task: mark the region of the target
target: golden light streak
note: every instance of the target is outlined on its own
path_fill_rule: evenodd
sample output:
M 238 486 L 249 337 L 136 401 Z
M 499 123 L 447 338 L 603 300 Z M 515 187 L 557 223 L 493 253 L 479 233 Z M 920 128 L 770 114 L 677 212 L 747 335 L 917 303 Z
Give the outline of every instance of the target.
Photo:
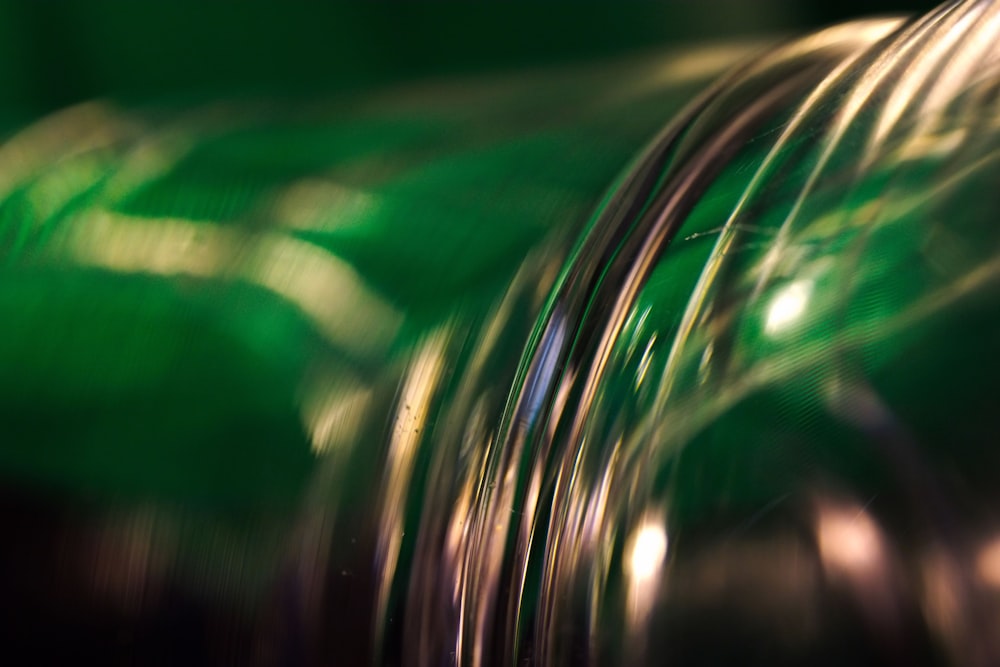
M 52 253 L 66 252 L 76 263 L 123 272 L 237 279 L 266 288 L 291 302 L 301 310 L 330 342 L 350 352 L 363 356 L 380 355 L 392 341 L 401 323 L 402 316 L 365 285 L 360 275 L 347 263 L 326 251 L 304 241 L 269 232 L 253 234 L 245 231 L 171 218 L 142 218 L 98 211 L 76 219 L 66 226 L 62 243 L 52 244 Z
M 446 327 L 431 334 L 418 348 L 406 372 L 397 404 L 381 487 L 384 493 L 380 512 L 378 542 L 376 554 L 376 568 L 379 587 L 376 602 L 376 632 L 381 635 L 388 605 L 403 538 L 407 502 L 418 446 L 424 436 L 433 398 L 438 388 L 444 367 L 449 333 Z

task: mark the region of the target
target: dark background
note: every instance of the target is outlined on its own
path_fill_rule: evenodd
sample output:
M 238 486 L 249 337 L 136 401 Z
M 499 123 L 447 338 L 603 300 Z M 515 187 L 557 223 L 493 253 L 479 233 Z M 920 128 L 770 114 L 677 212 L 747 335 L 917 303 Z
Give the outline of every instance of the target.
M 297 2 L 167 2 L 160 0 L 92 0 L 76 2 L 32 2 L 0 5 L 0 87 L 5 99 L 0 105 L 0 120 L 8 126 L 84 99 L 107 95 L 128 98 L 271 93 L 292 94 L 336 93 L 403 80 L 460 73 L 471 74 L 564 62 L 605 58 L 626 53 L 751 34 L 792 34 L 845 19 L 875 14 L 923 12 L 937 4 L 924 0 L 851 0 L 812 2 L 805 0 L 674 0 L 668 2 L 534 3 L 368 3 L 351 5 Z

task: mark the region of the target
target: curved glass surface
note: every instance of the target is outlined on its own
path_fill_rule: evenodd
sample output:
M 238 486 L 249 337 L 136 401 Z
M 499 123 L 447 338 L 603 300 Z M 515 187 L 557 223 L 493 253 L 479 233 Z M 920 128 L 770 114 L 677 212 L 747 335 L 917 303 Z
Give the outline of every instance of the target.
M 995 512 L 995 370 L 988 357 L 998 332 L 995 202 L 1000 4 L 965 1 L 917 19 L 859 21 L 779 45 L 735 45 L 485 82 L 427 84 L 364 97 L 297 105 L 246 102 L 185 107 L 92 102 L 43 119 L 0 144 L 0 474 L 0 525 L 16 538 L 0 555 L 6 624 L 14 644 L 44 660 L 125 661 L 141 664 L 625 665 L 630 664 L 992 664 L 1000 655 L 1000 523 Z
M 997 331 L 996 255 L 1000 238 L 989 193 L 997 179 L 996 40 L 1000 9 L 994 2 L 952 4 L 913 22 L 851 24 L 778 49 L 724 81 L 656 144 L 635 179 L 658 180 L 647 195 L 628 194 L 633 214 L 606 213 L 608 224 L 624 233 L 611 242 L 595 230 L 575 269 L 600 277 L 598 287 L 576 295 L 571 279 L 556 300 L 546 336 L 577 332 L 551 379 L 553 408 L 546 423 L 538 515 L 522 531 L 523 591 L 534 586 L 529 605 L 518 599 L 511 626 L 542 664 L 987 664 L 998 657 L 997 565 L 995 367 L 988 359 Z M 543 338 L 535 363 L 550 355 Z
M 131 660 L 139 664 L 397 664 L 414 651 L 408 641 L 411 571 L 432 551 L 418 544 L 440 479 L 430 475 L 444 451 L 496 431 L 532 328 L 567 256 L 610 183 L 651 135 L 724 69 L 762 47 L 747 43 L 485 80 L 429 83 L 356 97 L 294 104 L 278 101 L 132 106 L 99 100 L 62 111 L 8 137 L 0 150 L 0 521 L 13 543 L 0 553 L 6 626 L 15 645 L 44 662 Z

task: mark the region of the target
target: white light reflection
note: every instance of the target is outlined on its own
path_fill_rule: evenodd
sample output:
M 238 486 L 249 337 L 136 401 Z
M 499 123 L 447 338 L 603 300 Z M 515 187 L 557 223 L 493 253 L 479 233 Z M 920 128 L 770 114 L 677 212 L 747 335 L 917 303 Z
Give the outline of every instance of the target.
M 797 322 L 804 313 L 812 293 L 813 286 L 811 281 L 801 280 L 787 286 L 781 290 L 768 307 L 765 326 L 765 332 L 772 335 L 782 332 Z
M 695 81 L 708 77 L 714 76 L 758 51 L 768 43 L 748 41 L 744 43 L 728 44 L 717 44 L 688 50 L 674 57 L 660 69 L 657 83 L 661 85 L 667 83 L 675 84 Z
M 861 509 L 853 510 L 824 509 L 820 514 L 818 534 L 820 552 L 825 566 L 849 573 L 863 572 L 878 568 L 882 560 L 882 548 L 879 530 L 870 516 Z
M 653 67 L 636 77 L 621 80 L 622 87 L 614 91 L 613 100 L 647 94 L 653 90 L 660 90 L 668 86 L 678 86 L 715 77 L 739 62 L 746 60 L 769 45 L 769 39 L 758 41 L 747 41 L 723 44 L 715 44 L 668 54 Z
M 76 197 L 97 184 L 108 170 L 107 160 L 99 155 L 88 153 L 67 159 L 38 176 L 25 192 L 37 225 L 47 222 Z
M 625 358 L 630 360 L 633 356 L 641 339 L 639 332 L 641 332 L 652 309 L 650 305 L 642 310 L 637 319 L 635 316 L 638 311 L 633 310 L 629 317 L 630 323 L 634 317 L 636 320 L 635 324 L 631 326 L 627 323 L 626 327 L 630 328 L 634 333 L 630 337 Z
M 350 352 L 365 357 L 378 356 L 391 343 L 401 323 L 401 315 L 367 285 L 353 267 L 329 252 L 303 241 L 273 233 L 251 233 L 180 219 L 160 219 L 135 217 L 104 211 L 96 211 L 67 224 L 64 238 L 49 247 L 52 253 L 66 252 L 78 263 L 117 271 L 241 279 L 274 292 L 293 304 L 307 316 L 329 341 Z
M 1000 588 L 1000 537 L 997 537 L 983 547 L 976 558 L 976 573 L 981 580 L 986 584 L 996 588 Z
M 320 619 L 331 563 L 329 557 L 333 536 L 343 534 L 337 531 L 338 508 L 344 497 L 343 489 L 349 485 L 344 476 L 350 472 L 349 458 L 361 440 L 361 431 L 372 404 L 373 390 L 344 367 L 337 365 L 325 367 L 319 366 L 312 370 L 313 376 L 302 389 L 301 404 L 303 424 L 310 437 L 312 452 L 319 460 L 296 531 L 294 558 L 294 573 L 303 619 Z
M 817 526 L 817 540 L 822 563 L 830 584 L 847 592 L 858 602 L 860 611 L 872 628 L 890 642 L 902 642 L 899 596 L 893 552 L 877 522 L 863 507 L 853 503 L 844 504 L 825 502 L 819 506 Z
M 281 224 L 288 227 L 313 231 L 330 231 L 338 228 L 365 223 L 370 220 L 376 209 L 377 200 L 370 194 L 332 180 L 306 179 L 290 186 L 278 194 L 273 205 L 273 218 Z
M 628 572 L 633 579 L 641 582 L 645 582 L 657 577 L 667 552 L 668 541 L 666 533 L 661 525 L 646 525 L 641 527 L 633 540 L 628 561 Z
M 337 386 L 326 389 L 315 386 L 307 393 L 303 402 L 303 418 L 310 435 L 313 453 L 318 456 L 324 455 L 335 448 L 351 444 L 356 439 L 372 396 L 372 390 L 366 387 L 356 386 Z
M 655 333 L 651 335 L 640 360 L 636 374 L 635 387 L 638 391 L 644 381 L 652 360 L 652 350 L 657 338 Z
M 0 143 L 0 199 L 4 199 L 18 184 L 41 172 L 48 172 L 54 164 L 91 151 L 99 150 L 134 137 L 142 136 L 145 129 L 135 118 L 121 113 L 111 105 L 100 101 L 93 101 L 77 105 L 51 115 L 35 123 L 9 139 Z
M 403 540 L 408 496 L 419 444 L 424 440 L 427 420 L 431 415 L 432 401 L 438 389 L 445 366 L 447 346 L 450 332 L 446 326 L 430 335 L 417 349 L 402 380 L 403 384 L 397 403 L 395 417 L 380 488 L 384 494 L 380 512 L 378 543 L 375 564 L 378 587 L 376 622 L 378 636 L 384 631 L 384 624 L 388 621 L 387 610 Z
M 934 38 L 929 40 L 912 39 L 904 43 L 896 54 L 895 63 L 903 66 L 896 75 L 895 82 L 879 117 L 866 154 L 870 155 L 876 152 L 878 145 L 883 142 L 908 111 L 912 111 L 922 89 L 927 87 L 929 82 L 933 82 L 934 74 L 940 70 L 944 61 L 952 56 L 955 42 L 965 40 L 968 36 L 968 26 L 976 17 L 979 11 L 958 12 L 955 20 L 946 15 L 941 22 L 932 22 L 923 29 L 934 31 Z M 887 66 L 885 75 L 891 75 L 893 69 Z
M 633 634 L 640 630 L 651 610 L 659 591 L 659 584 L 668 550 L 669 544 L 664 518 L 656 514 L 646 514 L 633 530 L 626 544 L 623 567 L 627 586 L 627 620 L 630 633 Z

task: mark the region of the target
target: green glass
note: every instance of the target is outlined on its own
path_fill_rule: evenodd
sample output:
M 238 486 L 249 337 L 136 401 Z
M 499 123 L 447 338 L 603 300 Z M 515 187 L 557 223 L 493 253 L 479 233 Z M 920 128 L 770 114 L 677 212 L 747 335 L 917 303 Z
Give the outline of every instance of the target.
M 13 133 L 0 147 L 0 473 L 0 517 L 13 539 L 0 558 L 9 644 L 44 661 L 222 664 L 986 664 L 1000 655 L 1000 526 L 996 518 L 995 373 L 988 356 L 997 337 L 996 110 L 999 4 L 972 1 L 943 7 L 917 20 L 864 20 L 779 45 L 732 44 L 485 80 L 458 80 L 317 101 L 129 104 L 99 101 L 71 107 Z

